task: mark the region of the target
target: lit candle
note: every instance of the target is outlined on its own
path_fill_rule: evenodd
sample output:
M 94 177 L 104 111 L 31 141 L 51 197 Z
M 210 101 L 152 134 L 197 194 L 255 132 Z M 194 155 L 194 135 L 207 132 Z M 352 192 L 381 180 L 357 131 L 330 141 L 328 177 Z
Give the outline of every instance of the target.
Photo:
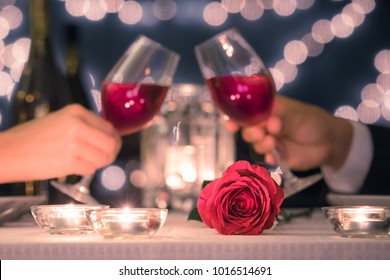
M 155 234 L 165 221 L 167 212 L 167 209 L 149 208 L 129 208 L 113 208 L 95 212 L 92 219 L 94 230 L 106 238 L 122 239 L 134 236 L 149 236 Z
M 34 218 L 38 225 L 40 225 L 43 229 L 52 234 L 81 234 L 92 233 L 93 229 L 91 225 L 88 220 L 87 213 L 90 210 L 96 210 L 110 207 L 107 205 L 96 205 L 74 204 L 64 204 L 62 205 L 41 205 L 33 206 L 31 209 Z
M 196 168 L 197 164 L 195 159 L 196 153 L 195 147 L 188 145 L 184 146 L 172 146 L 168 147 L 166 156 L 165 167 L 165 174 L 166 182 L 167 186 L 174 190 L 186 190 L 187 187 L 190 190 L 193 184 L 197 179 L 198 176 Z
M 356 234 L 379 235 L 388 235 L 389 221 L 386 217 L 386 215 L 382 208 L 353 207 L 355 208 L 347 208 L 344 213 L 341 214 L 340 222 L 343 227 L 344 231 L 350 234 Z

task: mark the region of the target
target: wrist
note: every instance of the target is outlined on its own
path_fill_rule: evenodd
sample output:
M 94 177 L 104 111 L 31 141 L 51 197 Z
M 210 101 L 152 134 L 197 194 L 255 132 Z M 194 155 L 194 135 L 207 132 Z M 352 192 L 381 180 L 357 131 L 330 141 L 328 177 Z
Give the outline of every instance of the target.
M 324 165 L 329 168 L 335 171 L 339 170 L 345 162 L 347 158 L 348 154 L 350 150 L 353 137 L 353 127 L 349 120 L 335 117 L 334 116 L 331 128 L 330 138 L 329 155 L 328 159 Z
M 11 139 L 10 140 L 8 134 L 5 130 L 4 132 L 0 132 L 0 167 L 1 165 L 0 172 L 0 183 L 5 183 L 9 181 L 11 176 L 10 171 L 14 168 L 8 168 L 10 165 L 9 150 L 8 143 L 10 143 Z

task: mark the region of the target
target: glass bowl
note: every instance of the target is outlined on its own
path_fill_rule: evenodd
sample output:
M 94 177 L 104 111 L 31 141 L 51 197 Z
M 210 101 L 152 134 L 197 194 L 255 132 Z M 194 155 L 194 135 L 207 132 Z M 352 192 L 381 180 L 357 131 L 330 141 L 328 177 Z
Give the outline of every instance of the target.
M 150 208 L 109 208 L 111 209 L 106 209 L 94 211 L 89 211 L 88 218 L 92 225 L 94 230 L 105 238 L 110 239 L 121 239 L 145 236 L 151 236 L 158 232 L 158 231 L 164 224 L 166 220 L 168 212 L 168 209 Z
M 57 205 L 36 205 L 31 207 L 31 212 L 37 224 L 46 231 L 51 234 L 74 235 L 95 233 L 87 218 L 87 211 L 110 208 L 108 205 L 80 204 L 59 204 Z
M 390 207 L 374 206 L 334 206 L 330 207 L 321 207 L 327 221 L 331 224 L 335 232 L 344 237 L 370 237 L 381 238 L 389 236 L 390 222 Z

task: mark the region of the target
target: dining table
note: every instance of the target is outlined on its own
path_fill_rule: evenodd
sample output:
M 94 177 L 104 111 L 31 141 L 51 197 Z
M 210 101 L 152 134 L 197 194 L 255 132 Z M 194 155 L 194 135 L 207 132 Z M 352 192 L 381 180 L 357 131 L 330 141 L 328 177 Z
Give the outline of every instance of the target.
M 221 235 L 215 229 L 209 228 L 199 220 L 188 220 L 188 213 L 170 211 L 164 225 L 155 235 L 146 237 L 136 236 L 124 239 L 106 239 L 96 233 L 84 235 L 61 235 L 49 234 L 37 225 L 29 213 L 17 220 L 5 223 L 0 226 L 0 260 L 7 260 L 390 260 L 390 238 L 348 238 L 339 236 L 326 221 L 320 208 L 311 210 L 309 215 L 301 216 L 285 221 L 280 221 L 272 228 L 258 235 Z

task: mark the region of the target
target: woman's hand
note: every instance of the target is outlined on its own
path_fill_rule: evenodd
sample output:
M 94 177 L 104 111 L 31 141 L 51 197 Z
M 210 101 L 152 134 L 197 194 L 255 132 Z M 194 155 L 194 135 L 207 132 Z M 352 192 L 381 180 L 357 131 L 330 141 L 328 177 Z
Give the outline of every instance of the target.
M 121 139 L 112 124 L 90 111 L 79 105 L 74 104 L 52 113 L 44 117 L 21 124 L 0 133 L 0 182 L 5 182 L 46 179 L 66 176 L 71 174 L 86 175 L 91 175 L 99 168 L 109 164 L 114 161 L 121 146 Z

